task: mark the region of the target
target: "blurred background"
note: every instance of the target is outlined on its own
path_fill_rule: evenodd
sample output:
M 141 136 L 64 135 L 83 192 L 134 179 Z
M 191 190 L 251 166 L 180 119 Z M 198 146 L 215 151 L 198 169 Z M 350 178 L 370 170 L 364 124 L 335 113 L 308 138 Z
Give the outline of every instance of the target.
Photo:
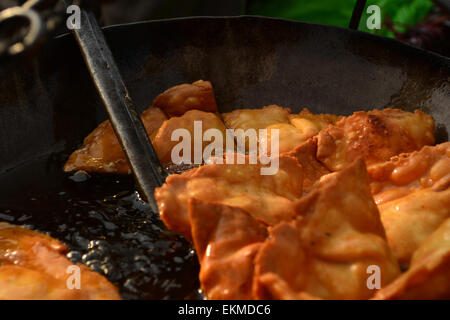
M 217 16 L 246 14 L 285 18 L 302 21 L 332 25 L 347 28 L 356 0 L 195 0 L 91 0 L 97 2 L 99 19 L 103 26 L 147 20 L 189 16 L 208 15 Z M 368 0 L 367 6 L 375 4 L 381 8 L 382 20 L 382 28 L 378 30 L 367 30 L 366 23 L 367 14 L 364 15 L 359 30 L 384 36 L 396 38 L 416 46 L 450 56 L 450 0 Z M 0 0 L 0 9 L 22 4 L 24 0 Z

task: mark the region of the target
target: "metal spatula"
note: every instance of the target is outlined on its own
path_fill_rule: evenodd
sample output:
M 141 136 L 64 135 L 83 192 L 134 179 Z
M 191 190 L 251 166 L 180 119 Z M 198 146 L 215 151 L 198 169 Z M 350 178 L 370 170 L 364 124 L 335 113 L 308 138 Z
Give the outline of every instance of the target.
M 163 184 L 165 177 L 165 173 L 160 163 L 142 122 L 136 111 L 130 96 L 102 32 L 93 13 L 87 10 L 81 9 L 81 28 L 72 30 L 80 48 L 89 71 L 104 105 L 117 137 L 125 153 L 137 182 L 145 198 L 154 212 L 159 212 L 154 197 L 154 189 Z M 66 5 L 71 5 L 70 1 L 66 0 Z

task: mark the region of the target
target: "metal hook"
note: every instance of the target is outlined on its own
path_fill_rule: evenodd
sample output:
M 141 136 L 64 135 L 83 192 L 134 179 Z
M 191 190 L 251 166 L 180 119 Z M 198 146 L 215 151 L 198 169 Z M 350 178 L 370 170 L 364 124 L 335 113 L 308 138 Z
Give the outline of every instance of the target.
M 19 22 L 25 20 L 28 27 L 28 30 L 24 36 L 20 39 L 13 37 L 6 39 L 0 39 L 0 55 L 16 55 L 21 53 L 37 44 L 45 30 L 45 25 L 40 16 L 37 12 L 31 9 L 27 9 L 22 7 L 13 7 L 0 12 L 0 29 L 8 23 L 16 21 Z
M 20 7 L 13 7 L 0 12 L 0 57 L 12 56 L 20 54 L 39 45 L 44 37 L 51 35 L 62 21 L 65 14 L 65 7 L 61 0 L 29 0 Z

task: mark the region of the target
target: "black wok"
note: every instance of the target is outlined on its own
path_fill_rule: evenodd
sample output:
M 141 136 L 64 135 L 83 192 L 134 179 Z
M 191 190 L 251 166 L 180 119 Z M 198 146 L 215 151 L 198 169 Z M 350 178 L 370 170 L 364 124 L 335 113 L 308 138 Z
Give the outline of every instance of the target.
M 200 79 L 213 81 L 219 107 L 222 112 L 244 107 L 257 108 L 271 103 L 289 107 L 296 113 L 306 106 L 314 112 L 349 114 L 355 110 L 390 107 L 397 107 L 407 110 L 419 109 L 434 116 L 437 123 L 438 142 L 449 140 L 447 130 L 450 126 L 450 59 L 408 46 L 397 41 L 341 28 L 259 17 L 235 17 L 231 18 L 192 18 L 146 22 L 105 28 L 106 36 L 131 95 L 139 110 L 144 110 L 158 94 L 171 86 Z M 174 298 L 193 297 L 198 284 L 195 257 L 187 243 L 166 230 L 133 192 L 133 183 L 129 177 L 91 177 L 69 176 L 62 173 L 61 167 L 69 152 L 78 147 L 84 137 L 106 116 L 73 37 L 67 34 L 52 41 L 33 59 L 22 58 L 0 65 L 0 220 L 29 226 L 51 234 L 69 245 L 71 260 L 86 263 L 118 285 L 125 298 Z

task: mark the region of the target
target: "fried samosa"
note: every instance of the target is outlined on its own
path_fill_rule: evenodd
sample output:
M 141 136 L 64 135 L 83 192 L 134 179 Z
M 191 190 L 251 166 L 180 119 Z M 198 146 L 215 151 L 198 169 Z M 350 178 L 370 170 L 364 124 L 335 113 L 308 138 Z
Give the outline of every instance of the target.
M 314 114 L 305 108 L 298 114 L 291 114 L 290 109 L 280 107 L 275 105 L 271 105 L 260 109 L 242 109 L 227 113 L 222 115 L 225 122 L 228 127 L 234 129 L 241 129 L 245 130 L 252 129 L 256 130 L 258 142 L 262 143 L 268 154 L 272 153 L 271 148 L 274 130 L 278 131 L 278 152 L 281 154 L 291 151 L 315 135 L 321 130 L 338 121 L 342 117 L 328 114 Z M 263 136 L 259 137 L 259 129 L 267 129 L 267 137 Z M 248 140 L 246 140 L 246 150 L 248 153 Z M 238 140 L 242 134 L 237 131 Z
M 154 100 L 152 105 L 162 110 L 170 117 L 181 116 L 190 110 L 199 110 L 207 112 L 217 113 L 218 111 L 213 88 L 211 82 L 200 80 L 190 84 L 182 84 L 170 88 L 161 94 Z
M 83 170 L 88 172 L 109 173 L 127 174 L 131 172 L 125 155 L 121 147 L 109 120 L 103 122 L 91 133 L 84 139 L 83 146 L 71 154 L 64 167 L 64 171 L 69 172 Z M 167 118 L 159 108 L 150 107 L 142 114 L 141 118 L 145 126 L 147 132 L 150 136 L 160 127 Z
M 191 228 L 188 213 L 188 203 L 191 198 L 213 202 L 240 208 L 248 212 L 255 218 L 271 225 L 283 220 L 292 218 L 295 214 L 294 201 L 302 196 L 302 184 L 303 178 L 302 169 L 296 159 L 291 156 L 282 156 L 277 159 L 279 166 L 278 172 L 273 175 L 261 175 L 261 168 L 265 166 L 260 163 L 254 164 L 249 164 L 248 155 L 244 164 L 218 164 L 214 163 L 190 170 L 179 175 L 175 174 L 168 177 L 163 187 L 155 189 L 155 197 L 158 203 L 161 218 L 169 228 L 181 234 L 191 240 Z
M 106 278 L 82 265 L 76 265 L 80 271 L 80 288 L 70 289 L 67 284 L 71 275 L 70 268 L 75 265 L 65 257 L 66 247 L 58 241 L 50 237 L 21 227 L 17 227 L 4 223 L 0 223 L 0 299 L 16 300 L 43 299 L 66 299 L 75 300 L 104 299 L 111 300 L 120 299 L 117 288 L 110 283 Z
M 358 160 L 342 171 L 323 176 L 320 181 L 310 193 L 298 201 L 296 209 L 299 217 L 289 222 L 282 222 L 274 227 L 269 228 L 269 238 L 262 246 L 255 259 L 255 276 L 254 280 L 255 298 L 260 299 L 309 299 L 313 298 L 330 299 L 368 299 L 376 292 L 367 286 L 369 266 L 379 266 L 381 279 L 381 286 L 385 286 L 396 278 L 400 273 L 399 267 L 385 239 L 385 235 L 378 211 L 370 192 L 366 168 L 362 160 Z M 280 290 L 287 287 L 290 290 Z
M 187 123 L 193 121 L 193 113 L 188 114 L 187 119 L 181 119 L 175 120 L 164 126 L 164 131 L 160 132 L 158 136 L 158 130 L 169 117 L 183 116 L 187 112 L 193 110 L 205 111 L 203 115 L 195 114 L 199 117 L 194 120 L 207 121 L 204 127 L 208 127 L 209 121 L 214 121 L 218 123 L 216 127 L 221 130 L 225 127 L 214 114 L 205 116 L 206 112 L 217 112 L 217 107 L 214 96 L 214 92 L 211 83 L 206 81 L 198 81 L 191 84 L 184 84 L 173 87 L 158 96 L 150 107 L 142 113 L 141 117 L 149 137 L 155 136 L 159 137 L 156 140 L 157 147 L 155 147 L 158 154 L 162 154 L 161 162 L 165 165 L 170 163 L 170 151 L 167 157 L 167 147 L 161 143 L 161 138 L 167 138 L 170 143 L 170 135 L 172 131 L 166 131 L 176 129 L 174 125 L 191 125 Z M 103 122 L 91 133 L 85 138 L 83 146 L 71 154 L 64 167 L 64 171 L 71 172 L 79 170 L 83 170 L 89 172 L 108 173 L 127 174 L 131 172 L 129 165 L 115 134 L 110 122 L 108 120 Z
M 401 154 L 393 157 L 388 161 L 371 166 L 368 170 L 371 181 L 371 188 L 377 204 L 381 204 L 407 195 L 412 192 L 432 187 L 450 176 L 450 142 L 446 142 L 435 146 L 425 146 L 419 151 Z
M 248 300 L 253 298 L 252 289 L 252 283 L 254 268 L 254 258 L 262 243 L 266 238 L 267 232 L 265 224 L 257 221 L 248 213 L 238 208 L 191 199 L 189 203 L 189 212 L 191 224 L 193 242 L 201 265 L 199 277 L 202 289 L 208 299 L 215 300 L 231 299 Z
M 395 256 L 402 265 L 408 266 L 411 258 L 416 249 L 435 231 L 446 218 L 450 217 L 450 178 L 448 185 L 442 190 L 431 188 L 415 192 L 401 198 L 379 205 L 379 210 L 389 244 Z
M 197 164 L 201 164 L 203 159 L 203 153 L 205 148 L 211 143 L 203 138 L 203 134 L 210 129 L 217 129 L 223 138 L 219 149 L 223 152 L 226 148 L 226 127 L 216 114 L 212 113 L 195 110 L 190 110 L 180 117 L 173 117 L 163 123 L 159 129 L 151 138 L 151 140 L 161 163 L 166 165 L 173 162 L 172 151 L 175 146 L 180 143 L 181 140 L 172 141 L 172 135 L 175 130 L 180 129 L 186 129 L 189 133 L 190 155 L 186 156 L 182 153 L 187 150 L 175 153 L 178 158 L 186 164 L 191 164 L 195 163 L 195 141 L 201 141 L 199 153 L 201 157 Z M 198 132 L 202 135 L 201 137 L 197 137 L 195 132 L 195 122 L 201 126 Z
M 381 290 L 375 295 L 374 299 L 399 299 L 401 300 L 412 299 L 416 300 L 421 299 L 450 299 L 450 219 L 446 219 L 441 225 L 422 245 L 414 254 L 412 258 L 411 265 L 408 271 L 400 276 L 393 282 Z
M 302 167 L 303 173 L 303 189 L 304 193 L 308 193 L 312 188 L 315 183 L 323 176 L 327 174 L 332 173 L 322 163 L 318 161 L 316 157 L 317 149 L 317 142 L 313 139 L 311 139 L 306 142 L 300 145 L 296 148 L 290 152 L 285 155 L 291 156 L 297 159 L 297 160 Z
M 314 114 L 305 108 L 298 114 L 289 114 L 289 124 L 283 123 L 271 125 L 267 127 L 268 141 L 266 145 L 270 155 L 271 150 L 270 150 L 272 135 L 272 129 L 277 129 L 279 133 L 279 153 L 282 154 L 291 151 L 317 134 L 322 130 L 326 128 L 331 124 L 334 124 L 342 118 L 341 116 L 326 114 Z
M 223 113 L 222 117 L 227 127 L 233 129 L 237 144 L 238 152 L 243 153 L 256 153 L 259 147 L 260 137 L 260 129 L 265 129 L 271 125 L 280 124 L 288 124 L 289 122 L 290 109 L 281 107 L 276 105 L 271 105 L 258 109 L 240 109 L 227 113 Z M 268 153 L 267 145 L 265 148 Z
M 227 127 L 234 129 L 241 129 L 245 130 L 252 129 L 258 130 L 259 129 L 264 129 L 271 125 L 275 124 L 284 123 L 289 123 L 290 109 L 281 107 L 276 105 L 270 105 L 264 107 L 260 109 L 240 109 L 227 113 L 223 113 L 222 116 Z
M 350 116 L 342 119 L 317 135 L 318 147 L 317 157 L 322 162 L 332 171 L 338 171 L 343 169 L 359 157 L 363 158 L 368 167 L 377 163 L 383 162 L 398 154 L 420 150 L 423 146 L 434 144 L 434 122 L 433 118 L 417 110 L 413 113 L 407 112 L 397 109 L 383 109 L 385 110 L 359 111 Z
M 371 189 L 381 214 L 381 218 L 386 231 L 388 242 L 401 265 L 408 266 L 413 253 L 425 240 L 430 235 L 435 231 L 444 220 L 450 216 L 450 143 L 448 142 L 433 147 L 425 146 L 419 151 L 408 154 L 403 154 L 394 157 L 389 161 L 375 165 L 368 170 L 371 178 Z

